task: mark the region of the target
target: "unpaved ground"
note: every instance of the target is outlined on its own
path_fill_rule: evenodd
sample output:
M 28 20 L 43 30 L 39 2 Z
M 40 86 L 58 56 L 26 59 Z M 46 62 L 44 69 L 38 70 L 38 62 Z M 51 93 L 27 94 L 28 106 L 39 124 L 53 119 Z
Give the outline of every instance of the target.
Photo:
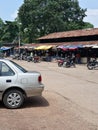
M 0 108 L 0 130 L 95 130 L 96 126 L 84 120 L 77 114 L 78 110 L 76 112 L 76 107 L 71 104 L 68 100 L 61 97 L 61 96 L 54 93 L 45 91 L 42 98 L 37 97 L 31 98 L 26 101 L 24 106 L 22 109 L 12 110 L 4 109 L 1 105 Z
M 22 61 L 18 61 L 16 60 L 14 61 L 22 65 L 29 70 L 36 70 L 41 72 L 43 80 L 43 82 L 45 85 L 45 89 L 42 97 L 36 97 L 30 98 L 25 101 L 24 106 L 20 109 L 12 110 L 4 108 L 3 104 L 1 102 L 0 105 L 0 130 L 98 130 L 98 102 L 97 104 L 98 94 L 97 88 L 98 86 L 98 82 L 96 77 L 98 76 L 98 70 L 88 71 L 85 65 L 80 66 L 82 65 L 75 67 L 77 68 L 58 68 L 58 67 L 56 63 L 49 63 L 43 62 L 36 64 L 30 62 Z

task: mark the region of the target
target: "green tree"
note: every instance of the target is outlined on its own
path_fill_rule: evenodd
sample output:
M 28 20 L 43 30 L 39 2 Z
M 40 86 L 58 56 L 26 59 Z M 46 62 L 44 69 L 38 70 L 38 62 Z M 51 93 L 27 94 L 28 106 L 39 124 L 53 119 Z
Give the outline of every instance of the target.
M 2 38 L 1 38 L 3 42 L 8 42 L 9 43 L 13 42 L 13 41 L 17 36 L 18 31 L 19 32 L 18 26 L 16 22 L 5 21 L 4 25 L 3 26 L 3 33 Z
M 94 25 L 88 22 L 84 22 L 84 27 L 83 25 L 84 30 L 86 28 L 94 28 Z
M 22 24 L 22 28 L 24 33 L 25 36 L 28 36 L 28 42 L 33 42 L 36 38 L 50 33 L 64 31 L 80 29 L 84 28 L 85 24 L 84 25 L 83 18 L 87 15 L 85 14 L 86 10 L 87 9 L 82 9 L 79 5 L 79 4 L 78 0 L 24 0 L 24 4 L 19 8 L 19 12 L 18 16 Z M 24 31 L 25 29 L 28 31 Z
M 0 42 L 3 34 L 3 28 L 4 24 L 2 19 L 0 17 Z

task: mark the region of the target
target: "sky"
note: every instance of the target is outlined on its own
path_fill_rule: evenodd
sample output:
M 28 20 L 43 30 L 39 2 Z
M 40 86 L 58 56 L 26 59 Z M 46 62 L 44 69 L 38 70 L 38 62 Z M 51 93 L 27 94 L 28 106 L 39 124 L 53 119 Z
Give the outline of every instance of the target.
M 22 5 L 24 0 L 0 0 L 0 18 L 4 21 L 14 21 L 15 17 L 16 18 L 19 7 Z M 86 15 L 87 15 L 84 19 L 85 22 L 89 22 L 94 25 L 94 28 L 98 28 L 98 0 L 78 0 L 79 2 L 80 7 L 84 9 L 86 8 L 87 10 Z

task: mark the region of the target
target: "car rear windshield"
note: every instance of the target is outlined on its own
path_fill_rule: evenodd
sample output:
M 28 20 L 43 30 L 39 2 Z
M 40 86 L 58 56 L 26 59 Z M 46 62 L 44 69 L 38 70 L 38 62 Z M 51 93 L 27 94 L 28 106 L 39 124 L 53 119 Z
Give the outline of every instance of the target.
M 10 60 L 10 62 L 11 62 L 20 70 L 25 73 L 28 71 L 21 66 L 14 62 Z

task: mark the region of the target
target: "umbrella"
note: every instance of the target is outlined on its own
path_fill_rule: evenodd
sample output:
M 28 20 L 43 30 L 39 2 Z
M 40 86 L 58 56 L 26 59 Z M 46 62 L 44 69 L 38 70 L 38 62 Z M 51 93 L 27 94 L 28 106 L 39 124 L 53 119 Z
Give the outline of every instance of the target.
M 68 46 L 62 45 L 57 47 L 59 49 L 65 50 L 64 51 L 68 50 Z
M 69 50 L 74 50 L 78 49 L 78 47 L 74 45 L 70 45 L 69 48 Z

